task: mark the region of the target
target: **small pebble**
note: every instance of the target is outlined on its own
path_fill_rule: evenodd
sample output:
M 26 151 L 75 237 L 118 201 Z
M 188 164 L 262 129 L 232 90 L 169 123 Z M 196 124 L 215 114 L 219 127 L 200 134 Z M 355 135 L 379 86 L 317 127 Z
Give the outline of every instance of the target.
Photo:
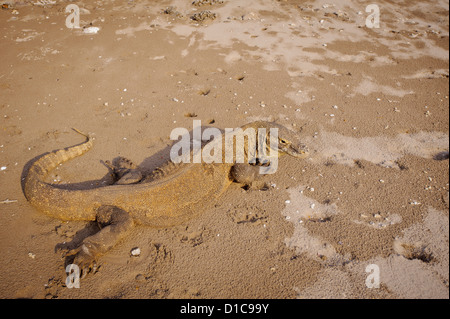
M 100 29 L 101 28 L 95 27 L 87 27 L 89 28 L 85 28 L 83 31 L 83 33 L 90 34 L 97 34 Z
M 140 248 L 136 247 L 137 248 L 133 248 L 131 251 L 131 255 L 134 256 L 140 256 L 141 252 Z

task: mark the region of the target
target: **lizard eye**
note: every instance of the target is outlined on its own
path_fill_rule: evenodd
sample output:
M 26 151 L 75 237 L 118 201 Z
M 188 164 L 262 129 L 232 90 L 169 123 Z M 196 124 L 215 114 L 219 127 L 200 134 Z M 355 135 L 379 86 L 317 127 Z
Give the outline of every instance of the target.
M 280 144 L 284 145 L 288 143 L 287 140 L 283 139 L 279 139 Z

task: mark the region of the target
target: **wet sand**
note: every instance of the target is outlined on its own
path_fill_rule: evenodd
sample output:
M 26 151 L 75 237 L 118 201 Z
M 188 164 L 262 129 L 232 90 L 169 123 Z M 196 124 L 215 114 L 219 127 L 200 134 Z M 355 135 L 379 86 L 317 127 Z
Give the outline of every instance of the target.
M 70 1 L 5 1 L 1 11 L 0 118 L 0 298 L 220 298 L 449 298 L 449 159 L 449 79 L 449 34 L 448 1 L 376 1 L 380 11 L 380 28 L 366 26 L 368 1 L 200 1 L 197 6 L 190 1 L 74 1 L 80 10 L 80 29 L 66 28 L 66 8 Z M 62 222 L 41 214 L 26 201 L 20 184 L 27 162 L 48 151 L 80 143 L 83 139 L 70 129 L 74 127 L 94 135 L 96 144 L 90 152 L 57 168 L 48 179 L 55 184 L 80 183 L 86 187 L 101 186 L 108 171 L 101 162 L 123 155 L 148 172 L 169 160 L 170 132 L 177 127 L 192 129 L 194 119 L 218 129 L 234 128 L 256 120 L 271 120 L 299 132 L 312 152 L 306 160 L 281 156 L 276 174 L 262 177 L 270 187 L 266 190 L 246 190 L 233 184 L 216 203 L 205 207 L 197 218 L 168 229 L 136 228 L 100 260 L 99 271 L 81 280 L 79 289 L 66 287 L 65 258 L 55 248 L 96 228 L 90 222 Z M 375 287 L 370 279 L 379 271 L 379 285 Z M 141 249 L 138 256 L 131 255 L 135 248 Z

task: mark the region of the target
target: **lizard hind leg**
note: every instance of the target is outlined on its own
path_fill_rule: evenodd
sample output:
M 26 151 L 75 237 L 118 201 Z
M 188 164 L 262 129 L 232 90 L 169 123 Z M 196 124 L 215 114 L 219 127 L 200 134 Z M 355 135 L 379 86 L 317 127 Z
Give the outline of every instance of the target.
M 70 250 L 66 255 L 66 256 L 76 256 L 75 257 L 72 263 L 77 265 L 82 271 L 83 276 L 90 272 L 95 270 L 97 266 L 97 261 L 99 257 L 115 246 L 118 241 L 124 237 L 129 229 L 133 226 L 133 221 L 130 215 L 125 211 L 118 207 L 114 206 L 105 205 L 99 207 L 97 210 L 97 222 L 100 228 L 100 231 L 90 236 L 86 237 L 78 248 Z
M 115 184 L 121 185 L 125 185 L 137 183 L 141 181 L 143 177 L 142 173 L 137 166 L 130 160 L 126 158 L 122 157 L 118 157 L 113 160 L 112 163 L 106 160 L 105 164 L 112 172 L 114 176 L 115 180 Z

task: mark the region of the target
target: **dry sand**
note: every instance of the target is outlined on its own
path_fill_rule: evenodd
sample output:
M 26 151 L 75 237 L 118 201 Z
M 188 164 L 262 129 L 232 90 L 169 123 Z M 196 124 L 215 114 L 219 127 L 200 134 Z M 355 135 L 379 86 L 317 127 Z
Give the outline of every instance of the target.
M 71 1 L 6 1 L 0 13 L 0 89 L 1 95 L 0 112 L 0 298 L 449 298 L 449 163 L 448 159 L 449 103 L 449 22 L 448 1 L 324 1 L 246 1 L 224 0 L 196 7 L 191 0 L 153 1 L 75 1 L 80 9 L 80 29 L 67 29 L 65 8 Z M 94 227 L 83 222 L 61 222 L 41 214 L 28 204 L 22 193 L 21 180 L 27 162 L 45 152 L 82 142 L 72 126 L 95 135 L 95 147 L 89 153 L 58 168 L 50 178 L 56 183 L 85 182 L 86 187 L 99 184 L 108 171 L 100 162 L 124 155 L 148 171 L 168 160 L 169 134 L 176 127 L 192 129 L 193 118 L 220 129 L 237 127 L 257 119 L 276 121 L 301 133 L 312 152 L 306 161 L 282 156 L 277 174 L 264 177 L 270 190 L 245 190 L 233 184 L 216 203 L 190 222 L 166 230 L 137 227 L 109 253 L 101 258 L 98 272 L 81 280 L 81 288 L 67 289 L 63 257 L 55 248 Z M 380 7 L 380 28 L 366 27 L 366 6 L 373 3 Z M 367 283 L 370 265 L 379 267 L 380 287 L 368 288 Z M 137 246 L 140 250 L 139 257 L 129 254 Z

